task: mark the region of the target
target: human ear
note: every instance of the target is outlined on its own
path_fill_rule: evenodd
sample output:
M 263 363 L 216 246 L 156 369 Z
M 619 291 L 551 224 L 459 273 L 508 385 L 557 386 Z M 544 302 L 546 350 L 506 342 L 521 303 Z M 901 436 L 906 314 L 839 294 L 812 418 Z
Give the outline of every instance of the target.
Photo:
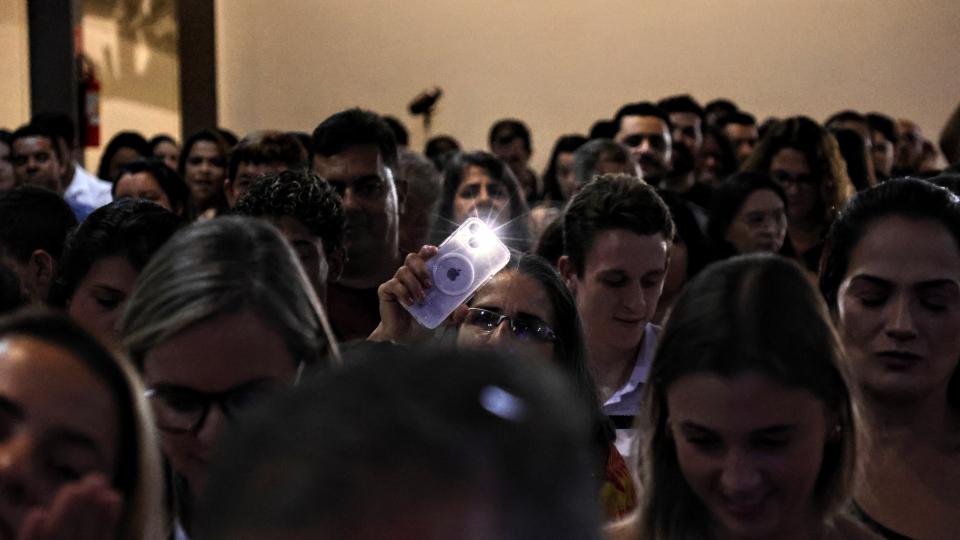
M 28 277 L 30 281 L 27 285 L 34 300 L 46 303 L 50 288 L 53 282 L 54 262 L 51 256 L 45 250 L 35 250 L 31 255 L 27 263 L 28 269 Z
M 572 295 L 576 294 L 577 281 L 576 274 L 573 264 L 568 255 L 562 255 L 557 261 L 557 267 L 559 272 L 567 287 L 570 291 Z
M 229 207 L 232 208 L 236 205 L 237 199 L 234 191 L 233 184 L 230 178 L 225 178 L 223 182 L 223 191 Z

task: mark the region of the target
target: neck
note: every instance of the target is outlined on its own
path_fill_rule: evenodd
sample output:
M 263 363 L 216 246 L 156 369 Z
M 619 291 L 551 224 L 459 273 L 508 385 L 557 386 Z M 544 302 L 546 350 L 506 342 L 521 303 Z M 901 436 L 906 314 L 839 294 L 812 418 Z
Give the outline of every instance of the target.
M 857 408 L 865 429 L 860 432 L 870 436 L 862 442 L 869 451 L 896 451 L 904 447 L 912 448 L 925 443 L 939 446 L 954 438 L 960 423 L 948 403 L 946 387 L 913 401 L 899 401 L 895 402 L 865 393 L 857 398 Z
M 605 401 L 628 381 L 633 370 L 642 341 L 637 347 L 627 348 L 622 348 L 610 343 L 590 343 L 589 338 L 588 356 L 591 375 L 597 385 L 603 401 Z
M 821 515 L 811 506 L 800 515 L 783 522 L 777 531 L 761 538 L 781 540 L 827 540 L 836 537 L 832 534 L 833 528 L 827 525 Z M 720 530 L 713 536 L 718 540 L 736 540 L 743 537 L 728 531 Z

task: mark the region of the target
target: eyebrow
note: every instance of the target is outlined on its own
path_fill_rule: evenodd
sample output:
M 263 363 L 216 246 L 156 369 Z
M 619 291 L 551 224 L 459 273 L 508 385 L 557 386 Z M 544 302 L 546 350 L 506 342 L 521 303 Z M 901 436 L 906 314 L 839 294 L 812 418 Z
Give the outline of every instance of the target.
M 926 289 L 952 286 L 960 288 L 960 284 L 957 280 L 946 278 L 939 278 L 930 280 L 922 281 L 913 285 L 913 287 L 921 289 Z M 867 274 L 859 274 L 851 277 L 851 282 L 858 280 L 862 280 L 874 285 L 887 287 L 894 286 L 893 282 L 879 277 Z
M 104 457 L 102 450 L 93 438 L 86 434 L 69 428 L 59 427 L 50 431 L 46 438 L 46 440 L 52 443 L 74 446 L 78 446 L 91 451 L 96 455 L 99 460 L 103 461 Z

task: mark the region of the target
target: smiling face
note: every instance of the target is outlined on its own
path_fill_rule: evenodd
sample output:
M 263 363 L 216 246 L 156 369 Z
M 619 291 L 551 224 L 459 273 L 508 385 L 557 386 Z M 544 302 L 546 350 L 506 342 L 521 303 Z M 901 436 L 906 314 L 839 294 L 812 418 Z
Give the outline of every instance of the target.
M 900 400 L 911 401 L 934 395 L 946 396 L 947 386 L 960 358 L 960 253 L 955 240 L 945 227 L 931 220 L 917 220 L 896 216 L 889 216 L 878 220 L 869 226 L 861 240 L 852 251 L 846 275 L 838 290 L 837 304 L 840 328 L 849 356 L 853 385 L 868 395 L 881 400 Z
M 280 333 L 248 307 L 236 313 L 219 315 L 199 322 L 175 334 L 149 351 L 144 358 L 143 377 L 148 388 L 163 389 L 166 395 L 180 396 L 193 393 L 218 393 L 254 389 L 257 394 L 289 384 L 294 380 L 297 364 L 290 354 Z M 160 429 L 161 446 L 174 471 L 185 478 L 193 494 L 199 493 L 205 481 L 210 454 L 229 420 L 219 404 L 213 404 L 195 432 L 178 433 Z M 166 401 L 150 398 L 155 414 L 176 406 L 181 400 Z
M 761 251 L 778 252 L 784 243 L 786 232 L 786 214 L 783 200 L 773 191 L 769 189 L 760 189 L 749 194 L 726 231 L 726 239 L 735 249 L 738 254 L 745 254 Z
M 502 271 L 479 290 L 469 306 L 484 309 L 502 315 L 532 323 L 543 322 L 552 329 L 555 323 L 550 301 L 544 288 L 533 278 L 515 271 Z M 508 321 L 502 321 L 494 330 L 488 331 L 480 326 L 466 323 L 461 326 L 457 340 L 459 346 L 475 348 L 489 347 L 497 350 L 530 358 L 552 361 L 555 353 L 554 343 L 535 339 L 518 337 L 512 332 Z
M 103 339 L 109 342 L 119 344 L 120 338 L 118 323 L 127 299 L 130 295 L 139 272 L 135 270 L 126 257 L 118 254 L 97 259 L 80 281 L 68 305 L 68 313 L 72 318 Z
M 118 429 L 117 407 L 110 388 L 70 352 L 31 337 L 13 336 L 0 340 L 0 538 L 13 538 L 26 513 L 34 507 L 46 507 L 60 488 L 91 473 L 100 473 L 110 481 L 114 477 L 118 448 Z
M 761 374 L 749 372 L 729 378 L 707 372 L 684 375 L 667 389 L 670 428 L 680 469 L 687 484 L 704 505 L 711 518 L 715 538 L 780 538 L 816 525 L 819 520 L 815 509 L 814 488 L 821 469 L 825 446 L 832 426 L 825 405 L 812 394 L 804 390 L 785 386 Z
M 483 168 L 469 164 L 465 169 L 464 176 L 455 195 L 453 203 L 453 219 L 456 224 L 461 224 L 469 217 L 475 216 L 495 225 L 500 225 L 510 220 L 511 216 L 508 210 L 510 203 L 510 197 L 506 186 L 502 183 L 492 179 Z
M 636 351 L 644 335 L 644 327 L 654 316 L 663 287 L 667 267 L 669 242 L 660 233 L 642 236 L 624 229 L 611 229 L 598 232 L 585 259 L 585 267 L 579 274 L 565 271 L 564 275 L 573 294 L 584 325 L 584 331 L 589 350 L 595 349 L 598 344 Z

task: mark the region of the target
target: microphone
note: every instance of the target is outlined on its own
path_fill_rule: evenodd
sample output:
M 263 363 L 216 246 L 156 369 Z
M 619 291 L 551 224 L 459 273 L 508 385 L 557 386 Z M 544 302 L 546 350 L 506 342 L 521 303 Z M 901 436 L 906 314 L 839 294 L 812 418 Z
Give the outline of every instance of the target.
M 438 86 L 434 86 L 433 88 L 425 90 L 419 94 L 409 103 L 408 108 L 411 115 L 430 115 L 437 102 L 443 94 L 442 89 Z

